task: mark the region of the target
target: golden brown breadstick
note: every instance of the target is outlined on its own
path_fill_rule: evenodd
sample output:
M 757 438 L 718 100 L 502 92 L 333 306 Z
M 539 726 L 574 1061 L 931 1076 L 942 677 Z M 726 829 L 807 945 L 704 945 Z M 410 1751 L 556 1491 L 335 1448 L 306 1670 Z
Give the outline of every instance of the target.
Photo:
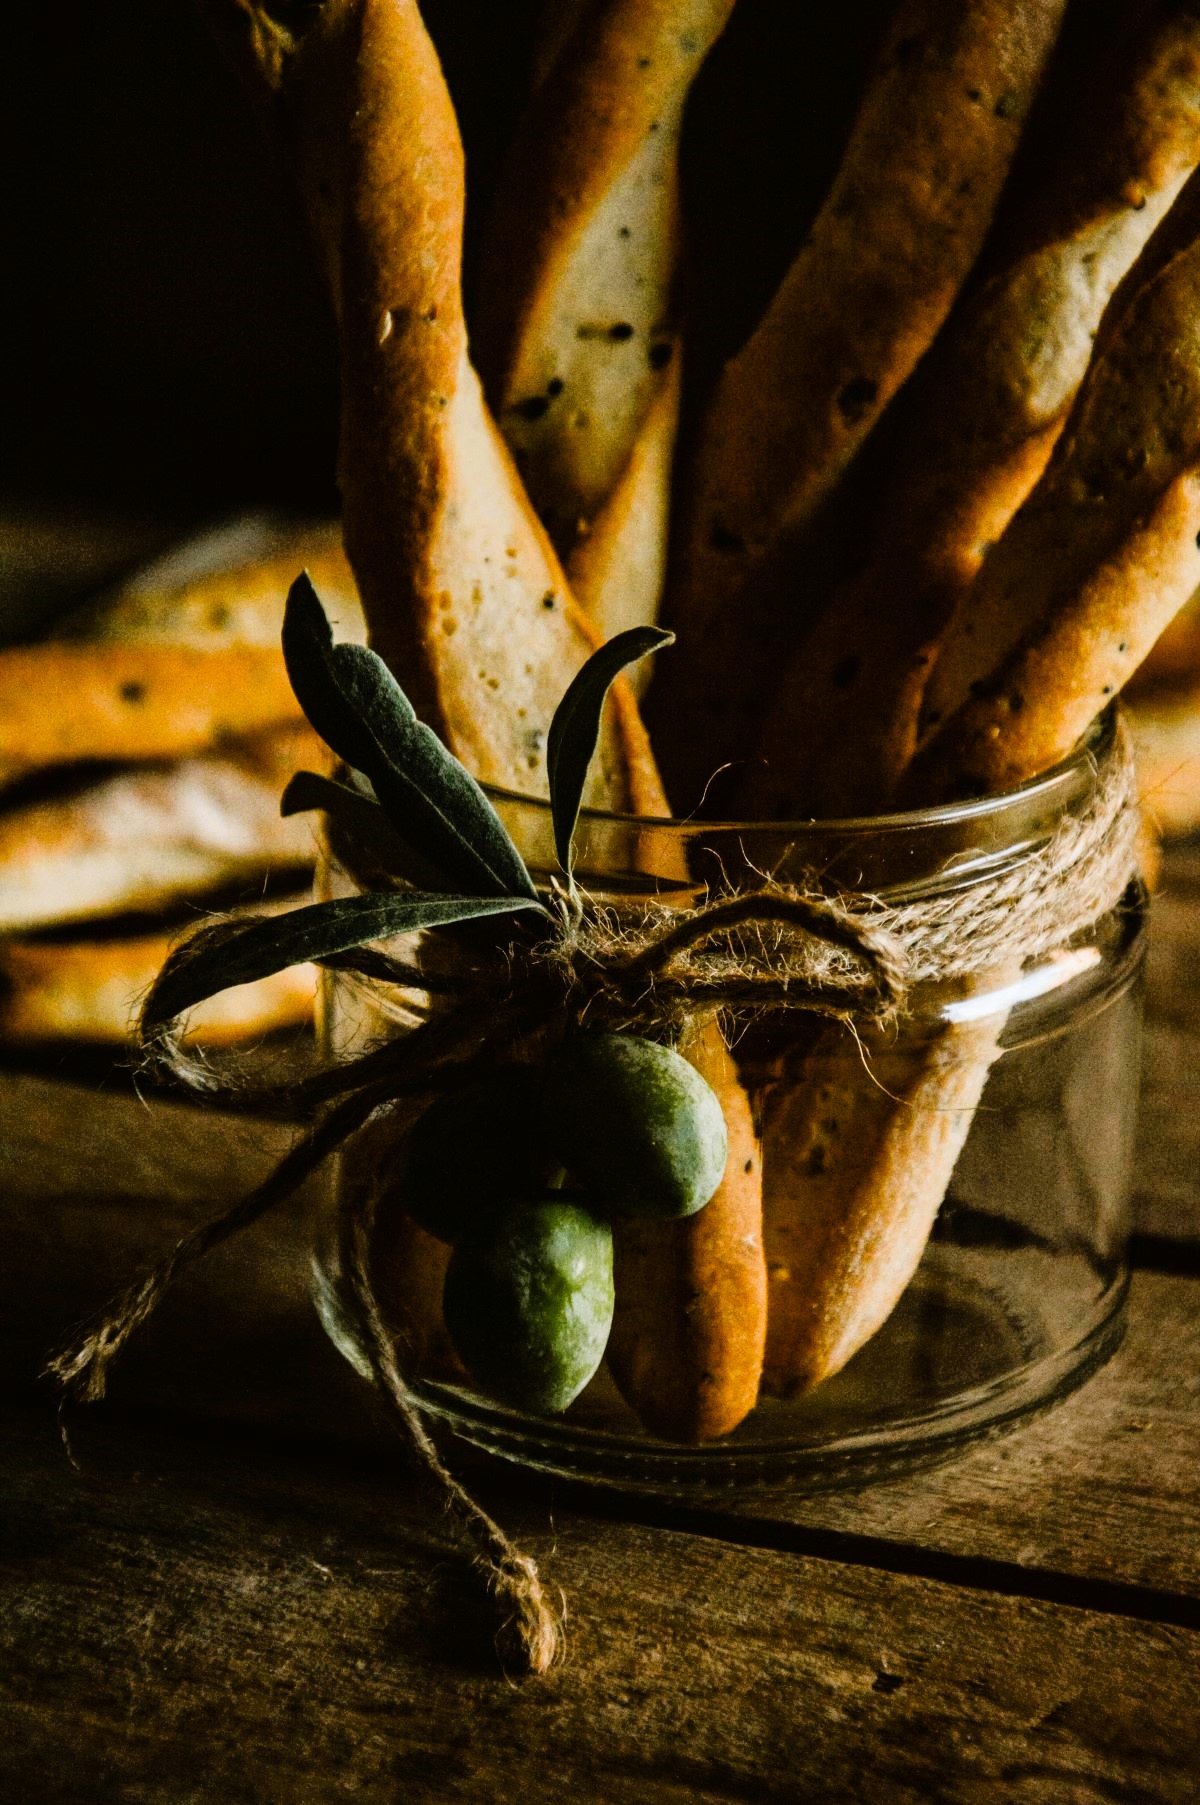
M 1147 653 L 1158 634 L 1200 582 L 1200 235 L 1129 293 L 1116 319 L 1106 319 L 1092 366 L 1047 472 L 984 566 L 957 634 L 948 639 L 939 664 L 943 719 L 936 721 L 905 782 L 909 795 L 936 798 L 1004 787 L 1046 768 L 1069 751 Z M 1194 184 L 1180 204 L 1200 205 Z
M 7 778 L 45 766 L 88 759 L 123 761 L 169 758 L 200 752 L 219 741 L 250 736 L 299 717 L 279 648 L 234 643 L 214 650 L 159 643 L 81 643 L 61 641 L 0 649 L 0 774 Z
M 298 725 L 221 754 L 185 760 L 170 766 L 119 773 L 66 796 L 26 804 L 0 815 L 0 930 L 7 931 L 149 908 L 274 870 L 311 868 L 316 852 L 312 822 L 302 816 L 281 818 L 278 799 L 289 774 L 299 766 L 328 758 L 308 726 Z
M 866 569 L 839 592 L 798 652 L 771 708 L 745 801 L 765 813 L 852 814 L 884 806 L 916 748 L 918 707 L 940 636 L 971 585 L 988 545 L 998 539 L 1040 475 L 1086 368 L 1103 309 L 1200 157 L 1200 18 L 1172 4 L 1139 8 L 1135 38 L 1121 41 L 1094 76 L 1064 161 L 1042 181 L 1024 217 L 1007 228 L 1004 262 L 952 317 L 917 377 L 891 452 L 894 472 Z M 938 709 L 936 674 L 929 706 Z
M 544 524 L 564 557 L 613 491 L 678 351 L 675 289 L 679 250 L 678 142 L 687 92 L 732 9 L 733 0 L 597 0 L 568 40 L 533 100 L 498 197 L 485 265 L 478 339 L 480 367 L 497 416 Z
M 123 583 L 116 591 L 74 613 L 56 629 L 54 637 L 93 642 L 165 643 L 209 650 L 232 644 L 279 648 L 287 592 L 299 571 L 307 568 L 340 639 L 363 640 L 365 633 L 353 578 L 342 549 L 340 526 L 331 525 L 298 530 L 268 555 L 234 563 L 182 582 L 165 582 L 154 574 Z
M 766 581 L 765 563 L 809 527 L 882 412 L 934 338 L 978 252 L 1060 23 L 1062 0 L 903 0 L 885 41 L 833 189 L 763 321 L 721 376 L 701 430 L 678 566 L 671 582 L 671 615 L 681 634 L 679 657 L 661 675 L 663 709 L 674 714 L 678 743 L 662 753 L 669 785 L 685 800 L 698 792 L 714 760 L 694 722 L 735 722 L 747 702 L 751 714 L 773 687 L 780 637 L 813 602 L 786 579 Z M 736 617 L 739 670 L 729 671 L 728 638 Z M 736 758 L 749 748 L 731 741 L 725 755 Z M 765 586 L 747 588 L 756 572 Z
M 615 1313 L 607 1360 L 621 1391 L 651 1431 L 674 1440 L 695 1442 L 730 1433 L 757 1402 L 767 1330 L 767 1271 L 764 1256 L 762 1166 L 750 1105 L 715 1017 L 704 1017 L 680 1049 L 720 1096 L 730 1137 L 726 1175 L 714 1198 L 694 1217 L 670 1223 L 619 1222 L 614 1229 Z
M 556 701 L 595 643 L 567 593 L 565 580 L 488 414 L 468 355 L 460 292 L 464 196 L 462 151 L 451 102 L 415 0 L 329 0 L 298 38 L 282 31 L 248 0 L 239 9 L 251 26 L 248 41 L 285 124 L 339 310 L 342 348 L 341 472 L 347 545 L 374 645 L 395 669 L 422 715 L 481 779 L 536 792 L 545 788 L 545 735 Z M 621 807 L 636 806 L 649 751 L 627 691 L 609 712 L 588 799 Z
M 682 358 L 674 359 L 668 380 L 651 406 L 621 476 L 586 533 L 577 542 L 567 562 L 571 590 L 605 640 L 632 626 L 652 623 L 657 619 L 666 569 L 672 468 L 680 397 Z M 629 671 L 629 684 L 639 696 L 654 673 L 646 661 Z
M 17 1044 L 67 1040 L 121 1044 L 133 1039 L 138 1010 L 167 956 L 172 942 L 167 934 L 75 942 L 7 940 L 0 942 L 0 1038 Z M 301 965 L 209 998 L 191 1013 L 185 1031 L 187 1038 L 209 1045 L 233 1044 L 285 1027 L 300 1026 L 312 1019 L 317 973 L 312 965 Z
M 1127 687 L 1127 699 L 1138 707 L 1160 695 L 1165 698 L 1195 693 L 1200 674 L 1200 589 L 1172 619 Z
M 843 1027 L 825 1029 L 816 1045 L 778 1085 L 764 1128 L 764 1236 L 770 1294 L 764 1386 L 775 1395 L 797 1396 L 838 1370 L 888 1317 L 917 1267 L 995 1056 L 1002 1016 L 984 1024 L 950 1027 L 921 1050 L 868 1048 L 865 1069 L 858 1048 Z

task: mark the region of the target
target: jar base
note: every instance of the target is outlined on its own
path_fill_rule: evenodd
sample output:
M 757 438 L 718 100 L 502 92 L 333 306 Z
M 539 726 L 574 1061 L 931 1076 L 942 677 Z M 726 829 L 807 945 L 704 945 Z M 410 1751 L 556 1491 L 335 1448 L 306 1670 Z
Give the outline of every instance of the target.
M 556 1476 L 622 1490 L 677 1496 L 690 1491 L 725 1493 L 774 1483 L 802 1492 L 851 1487 L 948 1460 L 969 1444 L 998 1434 L 1070 1394 L 1113 1355 L 1122 1338 L 1126 1274 L 1118 1271 L 1096 1294 L 1096 1272 L 1090 1269 L 1092 1305 L 1080 1315 L 1078 1290 L 1063 1285 L 1061 1257 L 1053 1263 L 1057 1284 L 1031 1260 L 1017 1288 L 1011 1262 L 942 1260 L 933 1247 L 891 1318 L 843 1371 L 800 1400 L 765 1399 L 731 1436 L 695 1447 L 648 1438 L 604 1369 L 560 1419 L 537 1419 L 490 1403 L 457 1386 L 422 1379 L 411 1386 L 420 1407 L 466 1443 L 495 1456 Z M 339 1314 L 333 1288 L 318 1286 L 318 1308 L 333 1339 L 361 1371 L 364 1364 Z M 1071 1335 L 1060 1316 L 1070 1299 Z

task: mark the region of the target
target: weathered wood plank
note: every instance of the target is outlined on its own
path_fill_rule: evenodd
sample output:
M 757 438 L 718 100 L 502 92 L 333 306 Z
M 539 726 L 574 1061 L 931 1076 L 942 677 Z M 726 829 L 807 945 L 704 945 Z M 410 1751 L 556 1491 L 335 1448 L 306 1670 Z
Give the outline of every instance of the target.
M 1134 1282 L 1125 1345 L 1078 1393 L 1001 1439 L 979 1445 L 941 1469 L 853 1491 L 804 1497 L 781 1487 L 737 1506 L 736 1517 L 855 1536 L 876 1536 L 896 1544 L 950 1552 L 962 1557 L 1000 1557 L 1024 1568 L 1152 1586 L 1200 1599 L 1200 1282 L 1146 1274 Z
M 1046 1802 L 1191 1799 L 1200 1751 L 1200 1636 L 1195 1631 L 646 1528 L 529 1513 L 520 1531 L 570 1598 L 570 1664 L 545 1682 L 510 1686 L 492 1668 L 483 1620 L 431 1513 L 365 1479 L 318 1477 L 309 1465 L 220 1446 L 154 1439 L 115 1425 L 82 1438 L 83 1475 L 71 1471 L 48 1425 L 8 1422 L 5 1503 L 1 1769 L 12 1799 L 292 1805 L 314 1800 L 471 1802 L 509 1797 L 648 1805 L 739 1800 Z
M 700 1510 L 751 1540 L 767 1525 L 790 1526 L 797 1538 L 836 1534 L 1145 1586 L 1195 1598 L 1200 1589 L 1200 1281 L 1145 1274 L 1135 1283 L 1126 1346 L 1077 1396 L 1001 1441 L 981 1445 L 944 1468 L 853 1492 L 806 1497 L 773 1488 L 731 1509 L 722 1496 Z M 1 1346 L 17 1387 L 30 1382 L 48 1349 L 156 1249 L 265 1168 L 286 1142 L 286 1131 L 233 1122 L 215 1123 L 187 1109 L 91 1095 L 27 1080 L 0 1087 L 0 1124 L 9 1136 L 0 1171 L 8 1196 L 5 1275 L 0 1281 Z M 336 1461 L 339 1449 L 379 1449 L 379 1433 L 365 1390 L 325 1342 L 311 1310 L 305 1212 L 260 1225 L 185 1281 L 141 1344 L 135 1344 L 116 1371 L 113 1395 L 126 1406 L 163 1407 L 206 1419 L 252 1423 L 275 1436 L 306 1437 Z

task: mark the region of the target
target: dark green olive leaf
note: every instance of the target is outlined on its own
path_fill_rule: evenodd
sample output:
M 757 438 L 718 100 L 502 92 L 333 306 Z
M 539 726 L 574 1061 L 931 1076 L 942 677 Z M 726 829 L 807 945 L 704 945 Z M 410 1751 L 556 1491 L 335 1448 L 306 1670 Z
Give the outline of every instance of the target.
M 328 816 L 332 855 L 337 859 L 348 842 L 352 869 L 360 869 L 365 861 L 382 876 L 395 876 L 423 890 L 454 890 L 453 879 L 445 869 L 419 854 L 394 826 L 378 802 L 364 791 L 315 772 L 299 771 L 291 777 L 281 797 L 280 810 L 283 817 L 318 810 Z
M 400 686 L 382 660 L 367 648 L 347 643 L 334 648 L 334 661 L 345 695 L 359 710 L 387 763 L 368 771 L 380 801 L 398 827 L 432 857 L 453 842 L 466 845 L 503 894 L 537 897 L 536 889 L 518 850 L 481 787 L 432 730 L 419 720 Z M 405 783 L 403 791 L 397 789 L 392 775 L 397 766 Z
M 347 764 L 365 773 L 374 756 L 373 739 L 342 695 L 331 664 L 334 647 L 332 631 L 308 571 L 303 571 L 290 586 L 282 630 L 282 649 L 289 682 L 306 718 L 326 744 Z
M 536 898 L 536 890 L 517 849 L 481 788 L 430 728 L 419 721 L 401 687 L 377 654 L 354 644 L 334 644 L 324 609 L 306 572 L 292 585 L 285 614 L 283 640 L 285 660 L 296 696 L 313 727 L 341 758 L 369 777 L 382 808 L 414 849 L 458 882 L 491 893 Z
M 673 642 L 672 632 L 651 627 L 634 627 L 616 635 L 590 657 L 572 681 L 555 711 L 547 739 L 547 764 L 557 857 L 568 877 L 572 869 L 572 844 L 589 765 L 597 746 L 604 703 L 613 681 L 627 666 Z
M 542 906 L 527 899 L 407 893 L 372 893 L 308 905 L 281 916 L 259 917 L 247 922 L 221 923 L 190 938 L 171 954 L 151 992 L 142 1015 L 144 1027 L 170 1020 L 217 992 L 256 980 L 305 961 L 317 960 L 387 937 Z

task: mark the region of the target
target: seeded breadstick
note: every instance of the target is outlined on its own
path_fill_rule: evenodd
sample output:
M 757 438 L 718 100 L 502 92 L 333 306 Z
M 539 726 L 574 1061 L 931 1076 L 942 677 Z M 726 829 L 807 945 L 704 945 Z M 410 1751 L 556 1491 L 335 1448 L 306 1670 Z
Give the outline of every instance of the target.
M 824 1030 L 815 1047 L 778 1086 L 764 1131 L 764 1225 L 770 1313 L 763 1386 L 774 1395 L 797 1396 L 838 1370 L 887 1319 L 918 1265 L 996 1052 L 1001 1017 L 986 1024 L 948 1029 L 921 1052 L 867 1050 L 869 1076 L 844 1028 Z
M 9 931 L 148 908 L 275 870 L 311 868 L 316 854 L 311 821 L 302 816 L 281 818 L 278 801 L 287 776 L 298 767 L 329 756 L 309 728 L 299 724 L 224 754 L 184 760 L 174 765 L 120 773 L 67 796 L 27 804 L 0 815 L 0 930 Z
M 544 735 L 562 690 L 595 644 L 567 594 L 561 570 L 488 415 L 467 351 L 460 292 L 463 168 L 457 128 L 436 58 L 412 0 L 335 0 L 320 15 L 298 55 L 297 93 L 313 133 L 311 144 L 347 197 L 340 241 L 343 365 L 342 475 L 346 539 L 373 639 L 458 756 L 482 779 L 535 792 L 545 790 Z M 588 796 L 592 803 L 638 808 L 652 768 L 647 743 L 627 693 L 609 713 Z M 331 133 L 321 115 L 327 106 L 342 125 Z
M 1049 766 L 1068 752 L 1145 656 L 1159 633 L 1200 581 L 1200 230 L 1191 244 L 1113 302 L 1119 316 L 1104 321 L 1096 356 L 1048 470 L 983 567 L 958 633 L 948 639 L 938 668 L 942 711 L 905 782 L 909 795 L 936 798 L 1003 788 Z M 1178 204 L 1186 210 L 1200 203 L 1195 183 Z
M 299 570 L 307 568 L 340 639 L 362 640 L 364 633 L 354 582 L 341 545 L 340 527 L 334 525 L 300 530 L 267 555 L 238 562 L 181 582 L 165 582 L 154 576 L 133 579 L 108 596 L 76 612 L 57 627 L 54 637 L 120 643 L 165 643 L 209 650 L 234 643 L 279 649 L 286 595 Z
M 132 1040 L 139 1007 L 166 959 L 172 941 L 164 934 L 96 941 L 42 942 L 11 940 L 0 942 L 0 1040 L 23 1044 L 62 1040 L 122 1044 Z M 231 1044 L 311 1021 L 317 977 L 315 966 L 301 965 L 207 999 L 189 1015 L 186 1037 L 210 1045 Z
M 681 630 L 680 655 L 662 678 L 663 708 L 674 713 L 680 738 L 664 764 L 672 789 L 686 798 L 698 792 L 714 760 L 694 721 L 732 721 L 734 699 L 752 716 L 773 686 L 780 639 L 814 598 L 795 595 L 792 582 L 747 591 L 751 577 L 811 524 L 878 418 L 936 335 L 979 250 L 1059 25 L 1065 0 L 902 0 L 874 70 L 834 186 L 766 316 L 718 382 L 700 436 L 678 567 L 671 585 L 671 613 Z M 740 668 L 731 676 L 727 640 L 736 617 Z M 737 757 L 749 748 L 730 741 L 726 756 Z
M 966 699 L 917 760 L 907 780 L 914 802 L 1000 789 L 1037 773 L 1067 754 L 1200 577 L 1200 222 L 1189 218 L 1200 197 L 1195 179 L 1111 304 L 1099 332 L 1097 353 L 1046 474 L 985 564 L 965 619 L 975 624 L 983 683 L 971 695 L 969 666 L 957 679 L 969 685 Z M 790 1090 L 767 1132 L 764 1153 L 764 1217 L 769 1266 L 782 1276 L 772 1290 L 768 1361 L 772 1385 L 804 1387 L 854 1348 L 862 1305 L 868 1325 L 881 1319 L 867 1274 L 878 1271 L 882 1310 L 902 1257 L 859 1255 L 859 1236 L 884 1237 L 894 1221 L 915 1258 L 953 1170 L 958 1144 L 936 1121 L 948 1106 L 969 1120 L 995 1050 L 976 1030 L 957 1029 L 937 1048 L 932 1072 L 909 1053 L 876 1074 L 902 1107 L 852 1087 L 833 1098 L 834 1147 L 820 1141 L 824 1099 L 811 1085 Z M 841 1146 L 852 1178 L 832 1211 L 820 1190 Z M 819 1149 L 812 1200 L 800 1183 L 810 1145 Z M 835 1277 L 846 1249 L 856 1278 L 839 1299 Z M 828 1296 L 820 1310 L 786 1285 Z M 842 1340 L 842 1317 L 855 1331 Z
M 678 417 L 682 360 L 674 359 L 667 383 L 655 398 L 619 480 L 586 533 L 577 542 L 567 564 L 572 592 L 605 640 L 632 626 L 651 624 L 657 619 L 666 567 L 672 467 Z M 648 660 L 630 670 L 629 683 L 639 696 L 654 673 Z
M 415 0 L 327 0 L 298 36 L 277 25 L 254 0 L 206 0 L 206 8 L 230 38 L 240 21 L 242 46 L 268 95 L 299 176 L 339 315 L 342 350 L 341 474 L 346 542 L 373 644 L 395 670 L 419 711 L 479 778 L 535 793 L 545 791 L 545 736 L 556 702 L 596 642 L 568 594 L 564 577 L 483 402 L 467 350 L 460 289 L 464 193 L 462 149 L 450 99 Z M 587 800 L 602 805 L 637 808 L 650 753 L 626 688 L 608 711 Z
M 893 455 L 894 476 L 866 569 L 844 587 L 803 643 L 772 706 L 744 801 L 765 813 L 852 814 L 885 806 L 916 747 L 918 708 L 940 635 L 967 593 L 989 543 L 998 539 L 1040 475 L 1088 364 L 1103 308 L 1200 158 L 1200 16 L 1157 1 L 1140 9 L 1134 41 L 1122 41 L 1094 76 L 1065 159 L 1041 184 L 1032 206 L 1007 235 L 1011 247 L 1001 266 L 953 317 L 915 381 Z
M 87 759 L 125 761 L 168 758 L 201 752 L 219 741 L 253 735 L 300 715 L 277 647 L 234 644 L 211 650 L 185 645 L 146 643 L 81 643 L 62 641 L 0 649 L 0 780 L 45 766 Z
M 283 668 L 280 639 L 287 590 L 300 568 L 308 566 L 342 638 L 364 637 L 361 613 L 337 527 L 301 531 L 267 556 L 184 579 L 139 576 L 59 622 L 49 643 L 0 651 L 0 782 L 48 765 L 85 760 L 127 762 L 195 755 L 229 739 L 258 734 L 273 723 L 297 720 L 300 713 Z
M 567 555 L 614 489 L 678 350 L 674 292 L 679 254 L 678 145 L 684 102 L 706 54 L 726 22 L 734 0 L 599 0 L 587 12 L 534 97 L 498 198 L 485 265 L 479 332 L 480 366 L 497 415 L 535 504 L 561 554 Z
M 485 382 L 536 507 L 564 559 L 572 593 L 605 637 L 657 618 L 665 572 L 673 454 L 681 391 L 676 289 L 679 252 L 678 142 L 684 101 L 711 43 L 724 25 L 734 0 L 690 0 L 682 7 L 631 0 L 602 0 L 589 8 L 551 9 L 542 24 L 548 44 L 538 95 L 513 155 L 494 218 L 481 295 L 480 356 Z M 631 681 L 643 688 L 651 672 L 639 666 Z

